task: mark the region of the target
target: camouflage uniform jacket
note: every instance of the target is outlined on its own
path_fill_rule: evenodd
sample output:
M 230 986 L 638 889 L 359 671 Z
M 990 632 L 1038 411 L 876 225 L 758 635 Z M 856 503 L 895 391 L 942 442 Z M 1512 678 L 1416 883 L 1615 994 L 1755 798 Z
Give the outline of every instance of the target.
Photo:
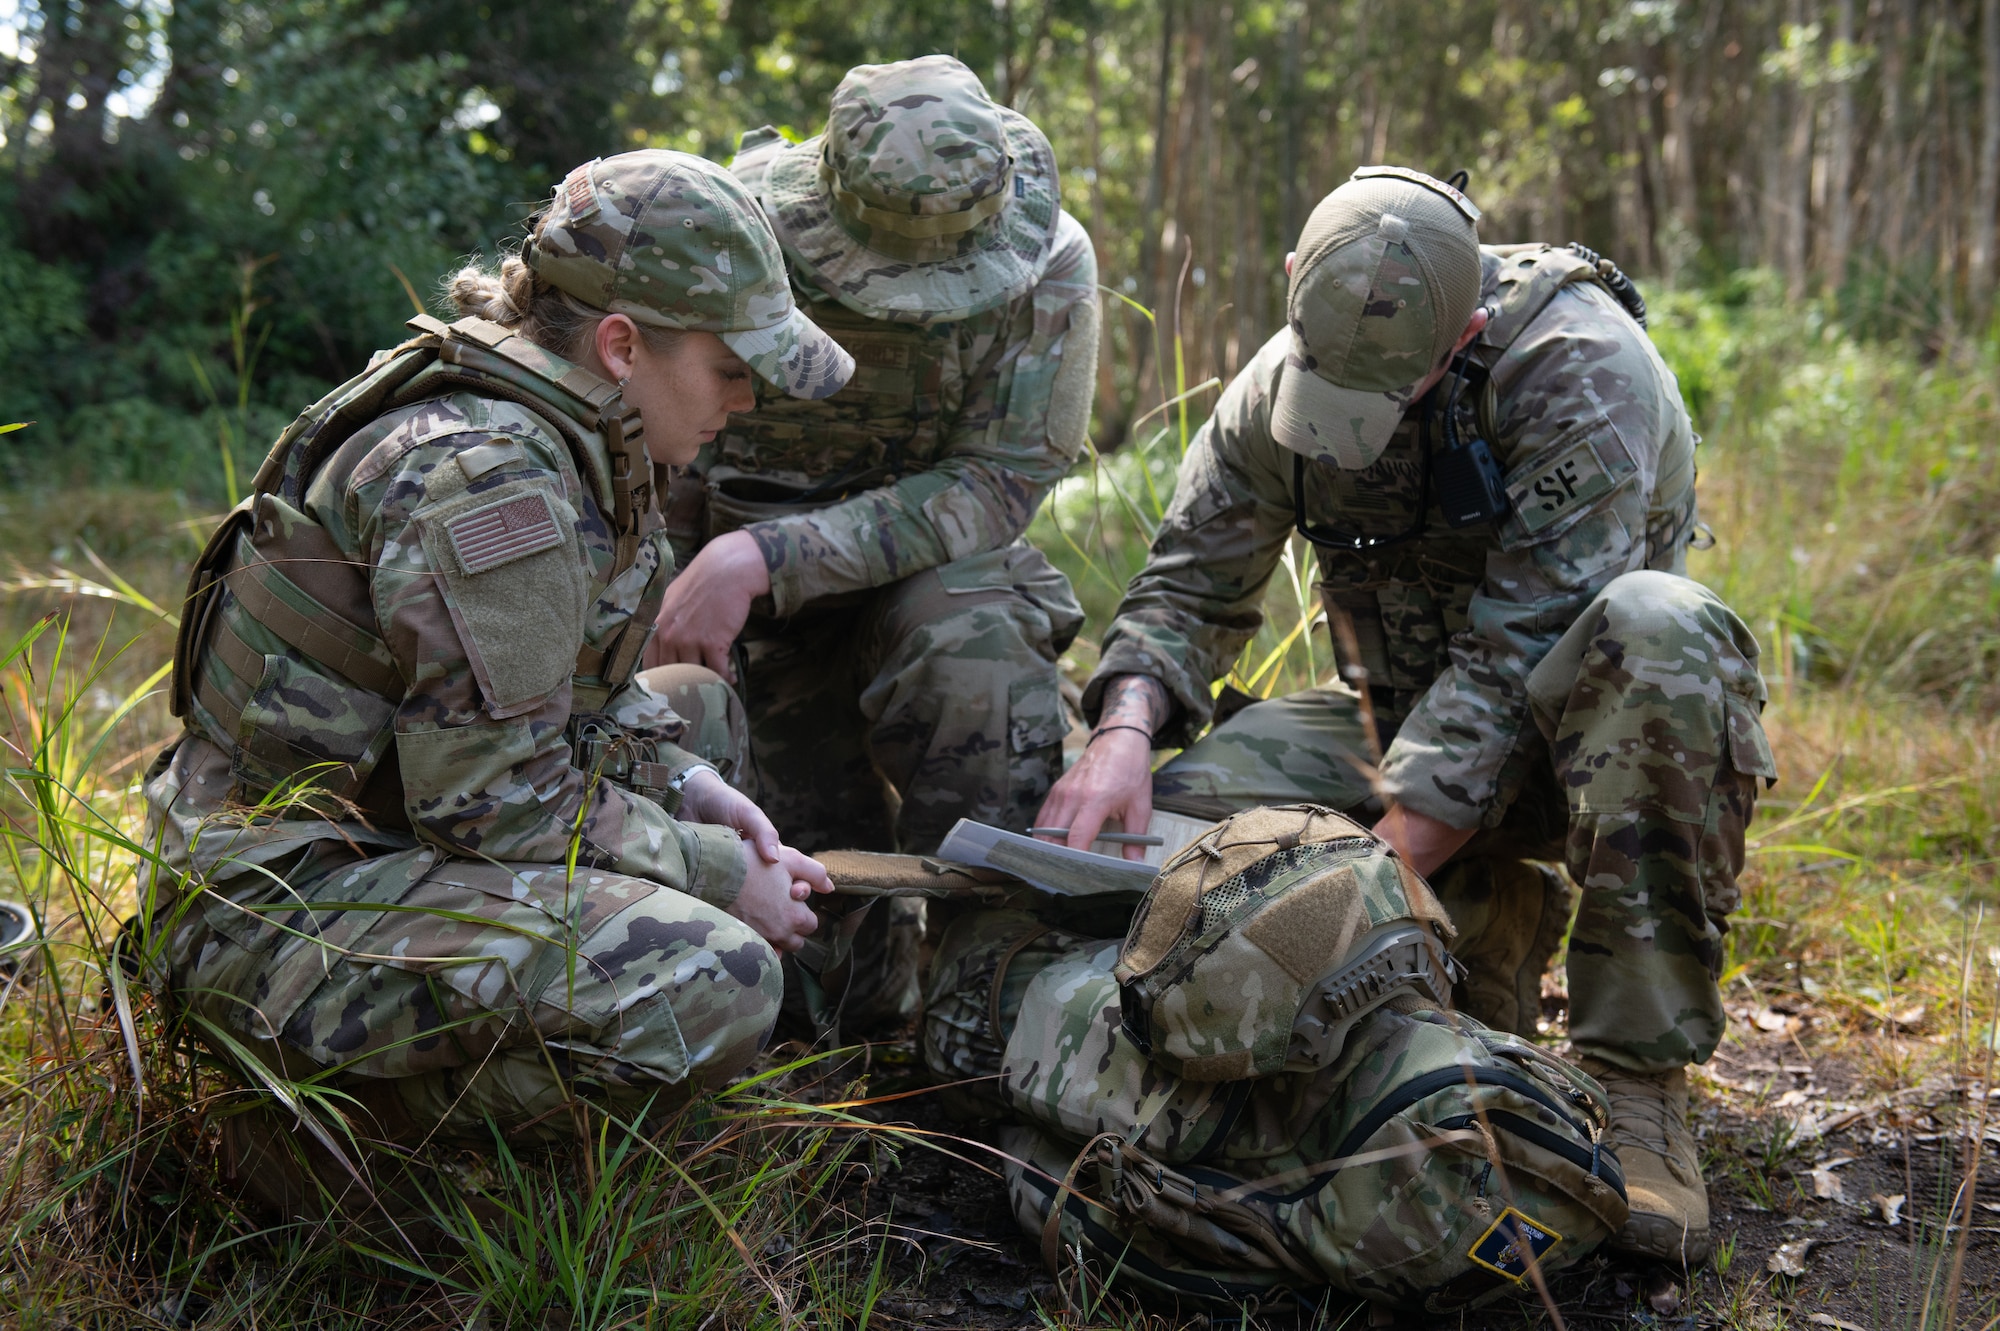
M 1642 331 L 1579 259 L 1540 247 L 1485 248 L 1482 303 L 1498 312 L 1471 350 L 1491 381 L 1480 410 L 1459 406 L 1462 432 L 1479 426 L 1505 473 L 1511 511 L 1494 524 L 1452 530 L 1433 501 L 1421 536 L 1364 550 L 1316 544 L 1324 598 L 1351 616 L 1375 707 L 1399 728 L 1384 757 L 1383 778 L 1396 801 L 1457 827 L 1496 824 L 1518 789 L 1541 737 L 1528 720 L 1527 675 L 1602 588 L 1618 575 L 1643 568 L 1682 573 L 1695 518 L 1694 437 L 1673 376 Z M 1295 525 L 1295 456 L 1272 439 L 1268 420 L 1291 338 L 1281 329 L 1235 378 L 1188 449 L 1164 523 L 1103 642 L 1102 660 L 1086 692 L 1086 715 L 1096 717 L 1106 679 L 1124 673 L 1150 674 L 1165 683 L 1180 710 L 1161 740 L 1184 744 L 1212 715 L 1211 689 L 1260 625 L 1263 590 Z M 1424 486 L 1421 402 L 1409 411 L 1381 459 L 1364 471 L 1305 464 L 1307 523 L 1361 537 L 1392 538 L 1413 528 Z M 1450 378 L 1431 396 L 1442 403 Z
M 1069 471 L 1083 444 L 1094 380 L 1098 320 L 1096 260 L 1083 226 L 1064 213 L 1043 275 L 1027 294 L 961 321 L 922 324 L 884 321 L 854 312 L 793 268 L 794 291 L 815 322 L 855 356 L 856 372 L 844 390 L 819 402 L 788 398 L 759 386 L 758 408 L 735 417 L 672 491 L 668 519 L 683 555 L 726 530 L 746 526 L 761 548 L 771 574 L 773 611 L 781 618 L 822 597 L 887 585 L 932 567 L 1003 547 L 1023 534 L 1049 488 Z M 762 139 L 751 135 L 732 168 L 760 193 Z
M 224 590 L 214 613 L 248 650 L 245 680 L 211 646 L 199 664 L 204 683 L 236 698 L 197 692 L 187 734 L 146 785 L 155 828 L 170 866 L 216 880 L 253 865 L 275 865 L 317 841 L 338 838 L 379 853 L 425 844 L 488 861 L 563 864 L 580 837 L 579 863 L 652 880 L 727 907 L 744 876 L 743 850 L 733 830 L 675 820 L 659 802 L 608 778 L 612 762 L 592 763 L 581 734 L 613 736 L 613 750 L 646 745 L 653 785 L 696 761 L 671 743 L 684 726 L 664 700 L 637 683 L 572 677 L 636 617 L 651 624 L 673 564 L 663 529 L 650 519 L 623 574 L 601 480 L 586 480 L 570 447 L 539 413 L 516 402 L 461 391 L 387 413 L 347 442 L 312 479 L 299 506 L 364 573 L 380 634 L 402 683 L 398 697 L 373 693 L 287 644 Z M 266 760 L 290 752 L 295 769 L 314 761 L 344 763 L 364 809 L 384 789 L 387 805 L 366 819 L 320 817 L 304 805 L 275 800 L 253 815 L 245 810 L 287 779 Z M 602 434 L 581 431 L 594 479 L 611 473 Z M 237 727 L 221 727 L 210 704 L 243 711 Z M 572 367 L 540 349 L 553 379 Z

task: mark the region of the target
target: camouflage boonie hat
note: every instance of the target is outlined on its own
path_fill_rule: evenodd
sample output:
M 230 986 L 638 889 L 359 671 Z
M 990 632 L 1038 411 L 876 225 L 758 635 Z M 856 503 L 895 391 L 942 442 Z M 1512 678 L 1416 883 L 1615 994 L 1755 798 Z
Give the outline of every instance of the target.
M 1300 804 L 1247 810 L 1217 825 L 1164 864 L 1134 918 L 1113 973 L 1119 984 L 1123 1029 L 1133 1043 L 1171 1071 L 1193 1080 L 1212 1082 L 1323 1068 L 1338 1058 L 1354 1023 L 1398 994 L 1412 995 L 1427 1007 L 1446 1009 L 1452 984 L 1440 932 L 1452 932 L 1447 915 L 1424 881 L 1381 841 L 1347 818 L 1322 806 Z
M 666 150 L 643 150 L 594 161 L 573 170 L 561 185 L 538 233 L 523 246 L 522 257 L 541 278 L 593 308 L 625 314 L 641 325 L 715 333 L 764 378 L 793 397 L 819 399 L 836 393 L 853 373 L 853 360 L 843 348 L 802 314 L 793 300 L 780 247 L 752 198 L 728 171 L 698 156 Z
M 1060 213 L 1058 174 L 1049 141 L 1029 119 L 992 101 L 976 76 L 955 58 L 937 55 L 885 65 L 859 66 L 849 72 L 834 95 L 826 131 L 776 155 L 765 179 L 764 201 L 780 240 L 799 267 L 843 304 L 867 316 L 906 322 L 955 322 L 1020 296 L 1032 287 L 1047 266 Z
M 1366 468 L 1380 456 L 1415 396 L 1414 389 L 1447 353 L 1473 314 L 1482 287 L 1476 208 L 1458 189 L 1407 167 L 1363 167 L 1315 208 L 1301 234 L 1288 291 L 1289 354 L 1272 409 L 1271 435 L 1294 452 L 1347 469 Z

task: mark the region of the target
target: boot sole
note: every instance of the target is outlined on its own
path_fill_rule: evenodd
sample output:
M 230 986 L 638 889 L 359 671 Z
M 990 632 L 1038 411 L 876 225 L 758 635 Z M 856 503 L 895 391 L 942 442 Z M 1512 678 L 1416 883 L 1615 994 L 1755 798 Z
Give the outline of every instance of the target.
M 1613 1250 L 1628 1255 L 1692 1267 L 1706 1263 L 1712 1252 L 1711 1235 L 1707 1227 L 1696 1230 L 1686 1229 L 1682 1223 L 1668 1216 L 1634 1212 L 1608 1246 Z

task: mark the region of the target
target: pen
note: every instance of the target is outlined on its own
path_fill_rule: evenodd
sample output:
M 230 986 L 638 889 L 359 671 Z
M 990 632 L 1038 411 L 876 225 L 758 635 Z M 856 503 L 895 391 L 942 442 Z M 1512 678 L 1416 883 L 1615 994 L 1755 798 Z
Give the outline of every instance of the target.
M 1122 845 L 1159 846 L 1164 844 L 1164 839 L 1156 836 L 1115 832 L 1100 832 L 1095 839 Z M 1052 827 L 1030 827 L 1028 834 L 1035 837 L 1067 837 L 1071 829 Z

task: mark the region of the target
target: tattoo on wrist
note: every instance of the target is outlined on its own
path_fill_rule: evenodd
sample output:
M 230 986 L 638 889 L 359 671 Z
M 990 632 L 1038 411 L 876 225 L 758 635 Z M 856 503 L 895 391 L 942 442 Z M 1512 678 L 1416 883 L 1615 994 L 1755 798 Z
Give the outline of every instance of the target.
M 1150 675 L 1119 675 L 1107 683 L 1100 717 L 1096 728 L 1099 732 L 1115 726 L 1144 730 L 1149 735 L 1156 735 L 1168 718 L 1171 702 L 1164 684 Z

